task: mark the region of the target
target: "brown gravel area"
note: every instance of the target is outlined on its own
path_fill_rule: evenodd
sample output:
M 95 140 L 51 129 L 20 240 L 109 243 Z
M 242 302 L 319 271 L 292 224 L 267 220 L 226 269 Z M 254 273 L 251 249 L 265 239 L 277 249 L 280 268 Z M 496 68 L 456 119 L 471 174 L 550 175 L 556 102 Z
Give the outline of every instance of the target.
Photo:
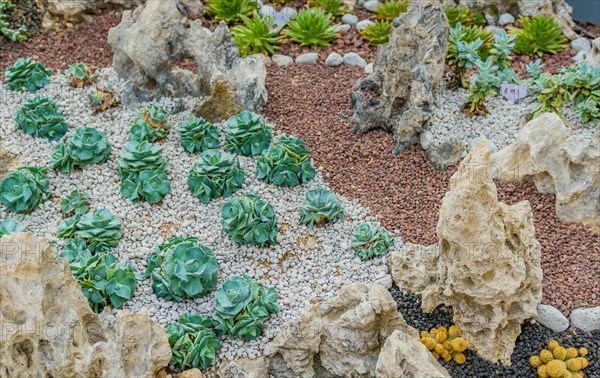
M 291 133 L 305 140 L 317 165 L 324 167 L 324 173 L 334 190 L 371 208 L 388 228 L 399 230 L 407 242 L 430 244 L 437 242 L 435 231 L 441 199 L 447 190 L 449 179 L 454 169 L 443 172 L 435 170 L 419 147 L 411 147 L 398 157 L 391 154 L 394 144 L 390 135 L 382 131 L 374 131 L 361 136 L 351 130 L 348 123 L 341 115 L 350 113 L 349 95 L 355 81 L 363 75 L 360 69 L 350 67 L 332 68 L 320 65 L 299 65 L 283 69 L 272 66 L 267 77 L 269 100 L 265 114 L 282 132 Z M 544 278 L 544 303 L 552 304 L 567 314 L 575 307 L 600 305 L 600 287 L 597 273 L 600 269 L 600 235 L 585 226 L 564 224 L 555 218 L 554 195 L 538 193 L 532 184 L 523 182 L 514 184 L 498 183 L 499 198 L 504 202 L 513 203 L 528 199 L 532 205 L 537 237 L 542 246 Z

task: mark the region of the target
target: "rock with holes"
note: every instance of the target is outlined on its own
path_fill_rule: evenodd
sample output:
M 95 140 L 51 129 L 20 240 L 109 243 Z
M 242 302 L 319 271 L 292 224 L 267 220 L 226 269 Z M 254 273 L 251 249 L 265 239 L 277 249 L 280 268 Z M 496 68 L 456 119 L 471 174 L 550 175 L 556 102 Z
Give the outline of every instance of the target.
M 14 233 L 0 238 L 0 322 L 3 331 L 0 340 L 0 377 L 37 377 L 41 375 L 51 377 L 153 377 L 170 362 L 171 352 L 165 331 L 145 314 L 133 314 L 118 310 L 114 316 L 109 309 L 98 315 L 91 310 L 80 286 L 74 278 L 66 261 L 54 255 L 46 239 L 37 237 L 30 233 Z
M 415 2 L 409 2 L 408 11 L 394 21 L 394 27 L 388 44 L 380 46 L 372 74 L 360 82 L 359 90 L 351 93 L 351 104 L 354 112 L 350 122 L 354 130 L 361 133 L 380 128 L 392 132 L 397 146 L 394 152 L 398 153 L 407 146 L 418 142 L 418 136 L 427 126 L 430 120 L 435 90 L 442 81 L 447 48 L 448 23 L 439 21 L 446 19 L 441 0 L 426 0 Z
M 7 174 L 18 166 L 19 166 L 19 160 L 17 155 L 11 153 L 5 149 L 2 145 L 0 139 L 0 180 Z
M 525 125 L 519 132 L 514 142 L 492 156 L 500 179 L 506 181 L 521 180 L 525 179 L 533 181 L 540 192 L 556 194 L 555 204 L 557 216 L 565 222 L 574 222 L 592 225 L 600 225 L 600 147 L 600 128 L 589 138 L 584 138 L 580 133 L 574 134 L 555 113 L 545 113 Z

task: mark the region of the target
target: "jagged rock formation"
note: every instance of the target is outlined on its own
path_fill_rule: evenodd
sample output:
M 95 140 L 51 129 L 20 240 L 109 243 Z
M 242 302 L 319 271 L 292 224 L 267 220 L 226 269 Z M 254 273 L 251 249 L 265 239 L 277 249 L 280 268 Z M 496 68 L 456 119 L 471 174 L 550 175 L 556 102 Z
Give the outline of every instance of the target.
M 45 2 L 41 0 L 36 0 L 41 8 L 45 10 L 42 26 L 44 29 L 48 29 L 66 26 L 71 27 L 78 24 L 90 22 L 92 15 L 96 15 L 114 9 L 129 9 L 142 2 L 139 0 L 79 0 L 75 1 L 55 0 L 48 0 Z
M 238 101 L 246 110 L 259 111 L 267 102 L 267 92 L 264 84 L 266 73 L 264 61 L 256 56 L 241 58 L 237 47 L 225 23 L 221 23 L 214 32 L 202 26 L 200 20 L 190 21 L 179 7 L 182 0 L 173 1 L 149 0 L 143 5 L 132 11 L 126 11 L 120 24 L 109 31 L 108 41 L 114 52 L 114 67 L 119 76 L 130 84 L 122 99 L 127 103 L 151 100 L 160 96 L 177 97 L 193 96 L 198 98 L 213 95 L 217 83 L 226 80 L 235 93 Z M 197 64 L 197 73 L 175 67 L 177 63 L 189 58 Z
M 152 377 L 170 362 L 171 352 L 165 331 L 145 314 L 134 314 L 118 311 L 115 316 L 108 309 L 98 315 L 91 310 L 80 286 L 74 278 L 66 261 L 54 255 L 46 239 L 37 237 L 30 233 L 14 233 L 0 238 L 0 321 L 3 333 L 0 339 L 0 377 L 37 377 L 41 375 L 56 377 Z
M 598 128 L 591 139 L 583 139 L 571 131 L 555 113 L 546 113 L 527 123 L 519 132 L 515 141 L 492 156 L 499 179 L 506 181 L 529 179 L 533 181 L 539 191 L 556 194 L 556 213 L 560 220 L 600 226 L 600 132 Z
M 394 21 L 394 27 L 388 44 L 380 46 L 373 72 L 358 85 L 361 92 L 352 92 L 351 102 L 354 113 L 350 121 L 354 130 L 360 133 L 379 128 L 392 132 L 397 145 L 395 153 L 401 152 L 403 148 L 418 141 L 418 135 L 426 126 L 430 120 L 435 90 L 442 80 L 447 49 L 448 26 L 441 0 L 427 0 L 415 2 L 410 2 L 406 13 Z

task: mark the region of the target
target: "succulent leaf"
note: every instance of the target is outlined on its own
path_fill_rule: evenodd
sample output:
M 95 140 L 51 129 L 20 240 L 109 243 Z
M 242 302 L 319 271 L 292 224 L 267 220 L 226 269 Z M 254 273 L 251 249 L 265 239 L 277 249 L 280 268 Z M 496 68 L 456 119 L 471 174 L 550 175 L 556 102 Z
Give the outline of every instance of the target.
M 393 243 L 393 239 L 387 230 L 383 227 L 378 227 L 367 223 L 363 223 L 356 228 L 351 237 L 351 246 L 356 252 L 358 257 L 364 260 L 370 259 L 370 258 L 384 255 Z
M 300 211 L 302 221 L 308 228 L 312 228 L 316 225 L 321 225 L 327 222 L 334 222 L 338 219 L 344 219 L 344 207 L 340 203 L 336 195 L 331 191 L 324 189 L 315 189 L 307 191 L 306 197 L 301 206 Z
M 261 246 L 269 244 L 275 244 L 278 231 L 275 212 L 272 206 L 255 195 L 248 195 L 231 199 L 223 208 L 222 213 L 222 226 L 227 235 L 235 242 L 239 244 L 253 244 Z
M 171 126 L 166 122 L 169 114 L 162 109 L 151 104 L 151 106 L 139 113 L 130 130 L 129 139 L 130 142 L 140 142 L 145 141 L 154 142 L 165 137 L 167 134 Z
M 67 132 L 69 125 L 65 122 L 63 113 L 54 102 L 49 99 L 41 97 L 29 98 L 24 105 L 18 110 L 15 118 L 16 128 L 24 131 L 26 134 L 51 140 L 58 140 Z
M 211 199 L 230 196 L 241 188 L 244 183 L 246 174 L 240 167 L 239 161 L 234 155 L 218 150 L 208 150 L 203 152 L 199 160 L 194 165 L 188 176 L 188 185 L 193 194 L 203 203 L 209 203 Z
M 267 55 L 274 54 L 276 49 L 278 49 L 275 45 L 282 37 L 278 35 L 282 27 L 272 28 L 268 19 L 262 17 L 254 10 L 252 18 L 242 15 L 240 16 L 245 25 L 238 25 L 231 29 L 235 41 L 239 49 L 241 57 L 244 57 L 249 55 L 261 53 Z
M 74 233 L 74 237 L 86 240 L 88 244 L 88 249 L 93 253 L 104 252 L 117 245 L 119 240 L 124 235 L 121 231 L 121 222 L 109 211 L 105 209 L 101 209 L 94 212 L 90 212 L 81 216 L 75 225 L 76 229 Z
M 217 21 L 224 21 L 228 24 L 240 20 L 242 15 L 248 16 L 253 11 L 258 8 L 258 3 L 253 0 L 208 0 L 207 3 L 208 7 L 207 12 L 211 17 Z
M 3 236 L 10 234 L 14 232 L 25 232 L 29 229 L 25 226 L 13 219 L 7 218 L 9 219 L 4 219 L 0 221 L 0 238 Z
M 53 159 L 52 163 L 54 168 L 65 173 L 71 172 L 76 168 L 84 169 L 94 164 L 101 164 L 108 160 L 111 150 L 108 140 L 105 134 L 90 127 L 81 127 L 76 129 L 74 133 L 70 135 L 58 145 L 52 155 Z
M 78 88 L 82 88 L 91 85 L 95 80 L 97 76 L 95 67 L 86 65 L 85 63 L 73 63 L 69 68 L 67 72 L 69 76 L 69 82 L 72 87 Z
M 42 64 L 29 58 L 19 58 L 14 65 L 6 70 L 6 76 L 5 80 L 11 90 L 27 90 L 30 92 L 34 92 L 39 89 L 43 88 L 49 84 L 49 78 L 52 74 L 51 70 L 46 69 Z
M 182 124 L 179 129 L 180 138 L 182 147 L 189 153 L 197 153 L 212 149 L 217 149 L 220 145 L 220 134 L 218 129 L 214 125 L 199 117 L 193 117 Z
M 335 18 L 340 18 L 349 12 L 349 10 L 342 0 L 308 0 L 308 8 L 319 8 L 323 10 L 327 14 L 331 14 Z
M 378 20 L 391 22 L 401 14 L 406 12 L 408 7 L 408 0 L 390 0 L 383 2 L 374 10 L 375 18 Z
M 304 141 L 300 139 L 292 137 L 281 137 L 275 144 L 264 151 L 257 161 L 257 178 L 269 183 L 281 186 L 288 186 L 292 187 L 305 183 L 314 177 L 316 173 L 313 167 L 312 162 L 309 156 L 309 151 L 306 147 Z
M 40 204 L 50 197 L 51 194 L 48 187 L 49 183 L 45 175 L 47 169 L 39 167 L 21 167 L 16 169 L 5 177 L 0 183 L 0 202 L 13 212 L 22 213 L 27 213 L 33 211 Z
M 258 155 L 267 149 L 272 139 L 272 128 L 263 117 L 255 113 L 244 111 L 239 114 L 228 119 L 225 131 L 226 132 L 227 150 L 231 152 L 248 156 Z
M 216 353 L 221 347 L 220 343 L 212 329 L 212 320 L 208 317 L 195 314 L 185 313 L 178 321 L 170 325 L 166 331 L 169 342 L 173 353 L 171 363 L 183 370 L 194 368 L 208 369 L 216 357 Z

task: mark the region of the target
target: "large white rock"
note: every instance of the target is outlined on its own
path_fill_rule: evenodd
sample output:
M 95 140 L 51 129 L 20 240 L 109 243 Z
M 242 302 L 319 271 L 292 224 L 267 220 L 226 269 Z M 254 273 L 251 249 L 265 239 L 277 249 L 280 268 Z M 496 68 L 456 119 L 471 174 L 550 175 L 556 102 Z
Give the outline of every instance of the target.
M 569 327 L 569 322 L 567 318 L 556 308 L 550 305 L 542 304 L 538 306 L 538 312 L 536 320 L 546 327 L 556 332 L 561 332 L 565 330 Z
M 575 309 L 571 312 L 570 317 L 572 326 L 586 332 L 596 331 L 600 330 L 600 306 L 589 308 L 581 308 Z
M 585 60 L 581 63 L 585 63 L 591 67 L 600 68 L 600 37 L 594 39 L 591 43 L 592 46 L 590 51 L 587 54 Z

